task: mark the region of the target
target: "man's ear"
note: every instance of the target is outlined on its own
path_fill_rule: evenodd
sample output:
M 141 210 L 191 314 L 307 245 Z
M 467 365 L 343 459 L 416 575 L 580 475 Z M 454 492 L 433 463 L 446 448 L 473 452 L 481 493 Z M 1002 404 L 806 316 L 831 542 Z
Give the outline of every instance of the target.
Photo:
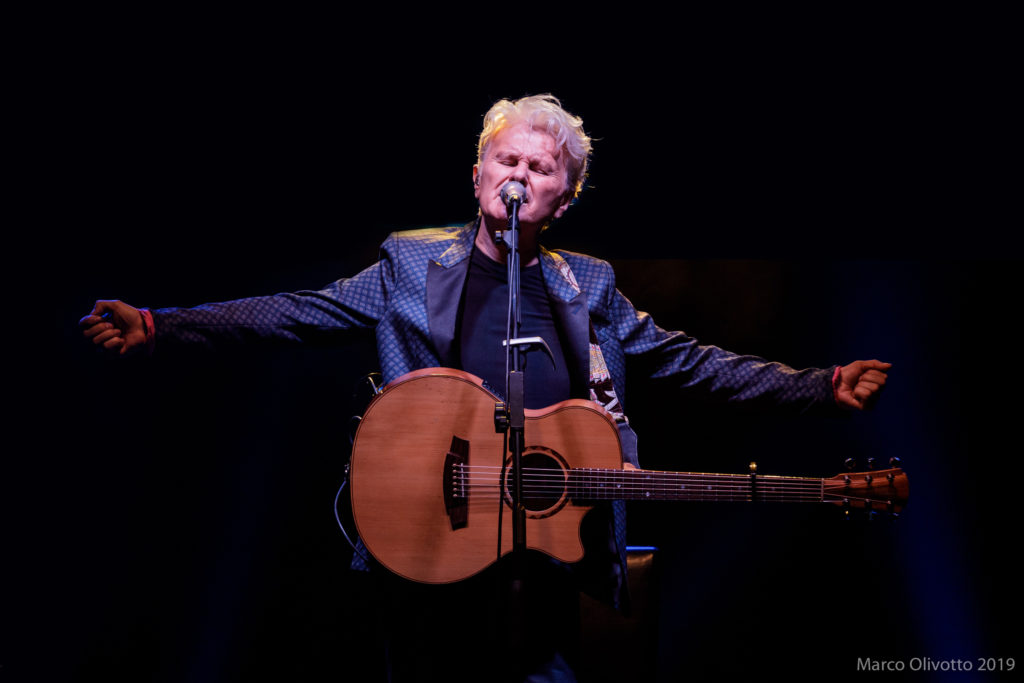
M 474 195 L 478 200 L 480 195 L 479 176 L 479 169 L 478 165 L 474 164 L 473 169 L 473 177 Z
M 563 201 L 554 212 L 554 218 L 560 218 L 565 212 L 572 204 L 575 197 L 575 192 L 572 190 L 567 190 L 563 197 Z

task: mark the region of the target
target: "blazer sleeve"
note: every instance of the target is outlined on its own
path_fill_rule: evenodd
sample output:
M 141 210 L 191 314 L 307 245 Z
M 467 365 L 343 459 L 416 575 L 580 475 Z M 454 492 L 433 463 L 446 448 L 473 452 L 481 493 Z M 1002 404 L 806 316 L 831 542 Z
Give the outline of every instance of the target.
M 758 408 L 800 413 L 813 409 L 834 409 L 835 405 L 832 389 L 832 379 L 836 366 L 825 368 L 794 369 L 782 363 L 768 361 L 757 356 L 736 354 L 711 345 L 704 345 L 680 331 L 667 331 L 659 327 L 648 314 L 637 310 L 627 298 L 616 289 L 613 278 L 607 294 L 606 304 L 614 335 L 626 357 L 637 360 L 651 378 L 673 382 L 684 392 L 713 400 L 747 405 Z
M 205 304 L 190 308 L 165 308 L 152 310 L 155 340 L 154 350 L 170 346 L 187 345 L 213 348 L 238 343 L 265 342 L 286 344 L 303 343 L 319 344 L 332 342 L 353 331 L 373 329 L 384 314 L 395 281 L 388 246 L 389 242 L 384 243 L 379 261 L 353 277 L 340 279 L 317 291 L 302 291 Z

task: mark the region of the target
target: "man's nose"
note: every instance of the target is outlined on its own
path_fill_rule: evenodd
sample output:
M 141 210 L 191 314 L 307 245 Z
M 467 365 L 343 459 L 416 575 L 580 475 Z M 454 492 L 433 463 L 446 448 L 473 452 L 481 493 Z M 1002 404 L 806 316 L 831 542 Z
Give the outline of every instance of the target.
M 522 183 L 525 187 L 527 183 L 528 177 L 528 163 L 524 162 L 520 162 L 512 171 L 509 179 Z

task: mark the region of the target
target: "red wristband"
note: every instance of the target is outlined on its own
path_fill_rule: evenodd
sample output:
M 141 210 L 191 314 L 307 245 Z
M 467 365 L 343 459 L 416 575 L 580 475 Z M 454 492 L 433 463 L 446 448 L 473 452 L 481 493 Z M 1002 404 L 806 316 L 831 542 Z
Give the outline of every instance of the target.
M 142 317 L 143 325 L 146 337 L 145 347 L 147 354 L 152 354 L 155 344 L 155 328 L 152 314 L 149 309 L 140 309 L 140 313 Z

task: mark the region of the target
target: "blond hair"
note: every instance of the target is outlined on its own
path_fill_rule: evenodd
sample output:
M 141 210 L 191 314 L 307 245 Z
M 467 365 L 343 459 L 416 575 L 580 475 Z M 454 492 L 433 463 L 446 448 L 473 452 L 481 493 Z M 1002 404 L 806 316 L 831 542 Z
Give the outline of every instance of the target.
M 592 148 L 591 139 L 584 131 L 582 119 L 564 110 L 557 98 L 549 94 L 524 97 L 515 101 L 503 99 L 495 103 L 485 115 L 483 128 L 478 142 L 478 164 L 482 162 L 488 146 L 495 136 L 503 129 L 521 123 L 527 123 L 532 129 L 545 132 L 552 136 L 558 145 L 567 155 L 567 185 L 575 197 L 579 194 L 583 187 Z

